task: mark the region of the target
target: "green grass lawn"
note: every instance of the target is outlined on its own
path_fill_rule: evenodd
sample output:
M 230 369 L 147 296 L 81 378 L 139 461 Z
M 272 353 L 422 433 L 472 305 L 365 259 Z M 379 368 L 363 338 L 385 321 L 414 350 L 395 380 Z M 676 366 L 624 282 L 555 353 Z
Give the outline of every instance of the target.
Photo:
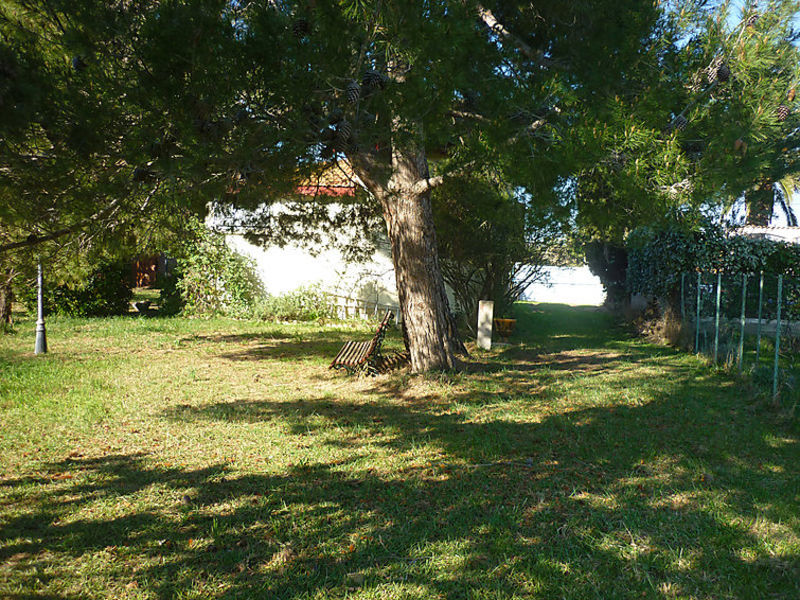
M 239 321 L 136 318 L 49 321 L 49 355 L 33 357 L 33 321 L 19 321 L 16 333 L 0 339 L 0 598 L 129 598 L 430 599 L 800 598 L 800 427 L 783 412 L 749 396 L 745 388 L 691 356 L 630 338 L 601 311 L 552 305 L 524 305 L 520 309 L 517 344 L 488 353 L 474 352 L 465 373 L 412 377 L 404 373 L 357 380 L 326 369 L 342 341 L 369 338 L 368 325 L 294 325 Z M 401 346 L 396 332 L 389 345 Z

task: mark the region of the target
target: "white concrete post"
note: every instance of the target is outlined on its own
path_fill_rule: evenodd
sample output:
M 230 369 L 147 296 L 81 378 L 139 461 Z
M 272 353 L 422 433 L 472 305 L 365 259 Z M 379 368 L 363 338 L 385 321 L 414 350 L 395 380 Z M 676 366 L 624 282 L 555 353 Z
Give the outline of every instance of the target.
M 477 329 L 477 346 L 486 350 L 491 350 L 492 336 L 493 314 L 494 301 L 479 301 L 479 305 Z

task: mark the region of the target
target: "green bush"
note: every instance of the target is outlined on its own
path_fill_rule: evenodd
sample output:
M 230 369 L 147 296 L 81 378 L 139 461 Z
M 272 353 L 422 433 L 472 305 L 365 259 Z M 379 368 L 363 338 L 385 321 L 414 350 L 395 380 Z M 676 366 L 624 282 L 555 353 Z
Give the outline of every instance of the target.
M 309 321 L 334 318 L 336 314 L 335 308 L 328 295 L 315 286 L 311 286 L 297 289 L 281 295 L 269 296 L 259 302 L 254 312 L 256 317 L 266 320 Z
M 739 295 L 742 275 L 755 275 L 761 272 L 785 276 L 785 298 L 791 311 L 800 306 L 800 291 L 796 283 L 800 275 L 800 246 L 763 239 L 753 239 L 732 235 L 719 225 L 708 223 L 697 229 L 684 228 L 678 222 L 637 228 L 627 238 L 629 257 L 627 282 L 630 291 L 661 299 L 674 309 L 679 311 L 681 275 L 685 273 L 723 273 L 726 281 L 722 288 L 727 291 L 722 305 L 738 306 L 741 301 Z M 751 283 L 748 287 L 749 295 L 757 294 L 757 286 Z
M 132 296 L 133 276 L 130 264 L 126 261 L 115 261 L 102 264 L 82 282 L 77 284 L 64 284 L 53 287 L 44 286 L 44 311 L 48 314 L 59 314 L 82 317 L 113 316 L 127 313 Z M 31 285 L 21 289 L 19 296 L 29 311 L 37 312 L 37 294 L 35 286 Z
M 158 311 L 160 316 L 174 316 L 178 314 L 183 310 L 184 304 L 178 284 L 181 278 L 180 273 L 178 271 L 166 276 L 159 276 L 156 282 L 156 287 L 160 290 L 159 294 Z
M 183 313 L 190 315 L 222 315 L 238 317 L 251 315 L 256 306 L 265 296 L 262 284 L 255 269 L 254 261 L 236 252 L 227 246 L 224 235 L 210 231 L 200 223 L 194 225 L 194 238 L 186 245 L 185 256 L 178 260 L 178 271 L 180 276 L 176 283 L 184 304 Z

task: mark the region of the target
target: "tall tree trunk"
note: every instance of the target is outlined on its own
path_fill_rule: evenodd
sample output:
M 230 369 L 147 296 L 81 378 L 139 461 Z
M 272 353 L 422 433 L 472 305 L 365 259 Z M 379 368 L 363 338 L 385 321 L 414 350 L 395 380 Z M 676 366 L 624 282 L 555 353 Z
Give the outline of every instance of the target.
M 628 306 L 630 300 L 626 285 L 628 258 L 626 249 L 609 241 L 594 240 L 587 243 L 585 247 L 585 258 L 591 272 L 601 280 L 606 293 L 606 306 L 613 310 L 621 310 Z
M 749 225 L 762 226 L 768 226 L 772 216 L 774 201 L 774 184 L 770 181 L 766 181 L 759 184 L 756 188 L 745 191 L 745 201 L 747 209 L 746 223 Z
M 12 286 L 13 276 L 13 272 L 9 270 L 0 270 L 0 332 L 7 328 L 12 324 L 12 319 L 11 312 L 13 300 L 13 290 Z
M 466 352 L 458 337 L 454 318 L 451 313 L 440 268 L 429 191 L 414 187 L 427 176 L 424 156 L 407 156 L 396 154 L 392 162 L 391 175 L 383 181 L 356 159 L 354 165 L 356 172 L 381 205 L 391 246 L 399 300 L 406 329 L 412 371 L 417 372 L 458 368 L 456 355 Z

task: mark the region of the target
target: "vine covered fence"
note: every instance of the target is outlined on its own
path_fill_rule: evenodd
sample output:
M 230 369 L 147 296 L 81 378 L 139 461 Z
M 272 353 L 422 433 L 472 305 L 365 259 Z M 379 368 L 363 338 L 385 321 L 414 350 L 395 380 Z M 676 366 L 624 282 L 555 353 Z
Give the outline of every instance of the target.
M 768 388 L 773 399 L 796 404 L 800 398 L 800 279 L 782 274 L 761 272 L 754 274 L 727 274 L 720 271 L 685 273 L 681 275 L 679 305 L 684 339 L 696 353 L 708 356 L 713 363 L 752 374 L 755 384 Z

